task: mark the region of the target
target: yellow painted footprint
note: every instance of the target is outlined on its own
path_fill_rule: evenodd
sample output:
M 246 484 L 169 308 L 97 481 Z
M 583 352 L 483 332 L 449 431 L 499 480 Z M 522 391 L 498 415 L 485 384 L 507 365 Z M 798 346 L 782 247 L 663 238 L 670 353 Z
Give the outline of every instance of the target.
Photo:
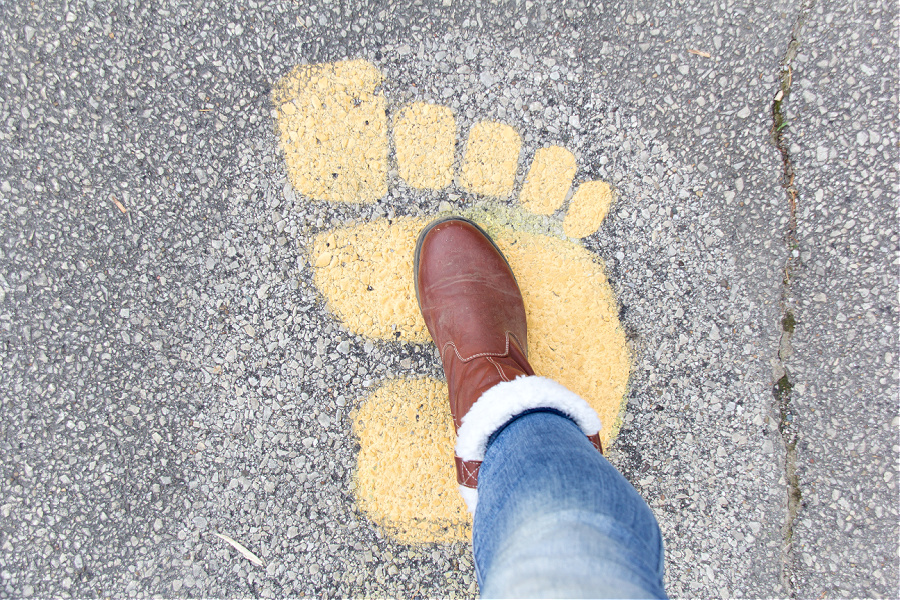
M 577 240 L 596 231 L 605 217 L 612 199 L 610 187 L 600 180 L 580 183 L 569 201 L 563 223 L 550 217 L 564 206 L 577 170 L 574 154 L 562 147 L 546 147 L 535 152 L 515 208 L 496 202 L 512 195 L 521 152 L 521 137 L 511 125 L 479 122 L 469 130 L 461 162 L 456 160 L 457 124 L 450 108 L 420 102 L 401 107 L 389 129 L 385 96 L 378 90 L 383 77 L 370 62 L 359 60 L 297 67 L 275 85 L 272 96 L 289 178 L 295 190 L 312 201 L 371 203 L 387 194 L 389 177 L 389 140 L 392 136 L 397 174 L 412 189 L 440 190 L 453 186 L 492 199 L 463 213 L 486 228 L 506 255 L 523 291 L 529 326 L 529 355 L 536 373 L 559 381 L 587 400 L 597 411 L 604 425 L 600 435 L 605 447 L 616 434 L 630 369 L 624 334 L 618 322 L 615 298 L 606 278 L 602 261 Z M 356 484 L 358 505 L 391 535 L 406 543 L 467 539 L 471 521 L 456 486 L 453 458 L 454 434 L 443 380 L 396 378 L 378 387 L 358 405 L 353 426 L 360 443 Z M 417 307 L 411 274 L 417 233 L 432 219 L 403 217 L 377 220 L 322 232 L 310 242 L 310 258 L 316 285 L 326 299 L 330 311 L 348 330 L 365 337 L 418 343 L 430 341 Z

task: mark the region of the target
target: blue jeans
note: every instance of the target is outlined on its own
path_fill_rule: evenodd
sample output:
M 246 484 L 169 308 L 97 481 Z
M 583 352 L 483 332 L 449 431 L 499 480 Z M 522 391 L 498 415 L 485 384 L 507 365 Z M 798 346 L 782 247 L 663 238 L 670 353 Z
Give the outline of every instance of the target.
M 556 412 L 538 411 L 518 416 L 491 437 L 479 474 L 478 499 L 473 528 L 473 544 L 477 576 L 483 597 L 565 597 L 664 598 L 663 546 L 659 526 L 647 504 L 619 472 L 593 446 L 574 422 Z

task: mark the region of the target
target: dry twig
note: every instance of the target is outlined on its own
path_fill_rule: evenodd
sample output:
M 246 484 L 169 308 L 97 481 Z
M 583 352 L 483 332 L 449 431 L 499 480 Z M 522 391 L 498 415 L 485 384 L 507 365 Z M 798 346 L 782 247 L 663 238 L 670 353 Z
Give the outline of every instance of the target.
M 260 558 L 241 544 L 229 536 L 215 532 L 211 532 L 215 535 L 228 543 L 236 549 L 241 555 L 252 563 L 263 568 L 265 566 L 265 562 Z

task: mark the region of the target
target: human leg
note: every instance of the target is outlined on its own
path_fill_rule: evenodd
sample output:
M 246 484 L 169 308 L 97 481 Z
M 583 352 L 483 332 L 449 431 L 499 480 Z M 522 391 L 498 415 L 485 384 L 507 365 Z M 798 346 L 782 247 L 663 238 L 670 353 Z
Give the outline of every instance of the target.
M 572 595 L 633 597 L 662 596 L 662 540 L 650 510 L 633 489 L 598 452 L 600 419 L 585 401 L 555 382 L 535 376 L 527 358 L 527 333 L 524 304 L 515 277 L 501 252 L 478 226 L 464 219 L 452 218 L 434 221 L 421 234 L 416 247 L 415 270 L 416 295 L 427 327 L 440 352 L 448 386 L 450 406 L 458 436 L 456 448 L 457 479 L 466 502 L 475 514 L 475 550 L 480 580 L 488 593 L 536 596 Z M 483 490 L 491 496 L 487 508 L 482 507 L 478 497 Z M 488 484 L 479 484 L 481 468 L 488 469 Z M 529 589 L 509 587 L 521 581 L 529 582 Z M 523 571 L 518 564 L 532 565 Z
M 663 547 L 658 525 L 649 507 L 622 475 L 590 444 L 577 425 L 557 412 L 538 411 L 519 416 L 492 436 L 479 475 L 477 508 L 474 515 L 473 544 L 477 573 L 483 597 L 580 597 L 653 598 L 665 597 L 663 582 Z

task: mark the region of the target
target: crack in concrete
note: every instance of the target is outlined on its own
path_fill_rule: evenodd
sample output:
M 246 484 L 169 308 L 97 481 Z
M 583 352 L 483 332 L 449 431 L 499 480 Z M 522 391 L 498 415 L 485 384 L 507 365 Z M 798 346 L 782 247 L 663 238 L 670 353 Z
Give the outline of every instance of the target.
M 794 523 L 801 506 L 802 494 L 796 469 L 798 432 L 791 405 L 791 394 L 793 387 L 785 363 L 792 353 L 790 340 L 797 322 L 790 292 L 792 276 L 799 256 L 799 241 L 797 237 L 797 203 L 798 193 L 794 183 L 794 168 L 786 137 L 786 130 L 789 124 L 784 113 L 784 104 L 790 96 L 793 77 L 793 62 L 800 46 L 800 32 L 816 0 L 805 0 L 800 6 L 787 49 L 780 63 L 781 85 L 774 98 L 772 109 L 772 138 L 781 155 L 783 168 L 782 183 L 789 205 L 789 223 L 785 241 L 788 250 L 784 266 L 781 297 L 782 331 L 775 367 L 773 391 L 780 435 L 785 448 L 784 476 L 787 488 L 787 509 L 782 531 L 782 542 L 780 578 L 786 597 L 797 598 L 793 580 L 794 550 L 793 541 Z

